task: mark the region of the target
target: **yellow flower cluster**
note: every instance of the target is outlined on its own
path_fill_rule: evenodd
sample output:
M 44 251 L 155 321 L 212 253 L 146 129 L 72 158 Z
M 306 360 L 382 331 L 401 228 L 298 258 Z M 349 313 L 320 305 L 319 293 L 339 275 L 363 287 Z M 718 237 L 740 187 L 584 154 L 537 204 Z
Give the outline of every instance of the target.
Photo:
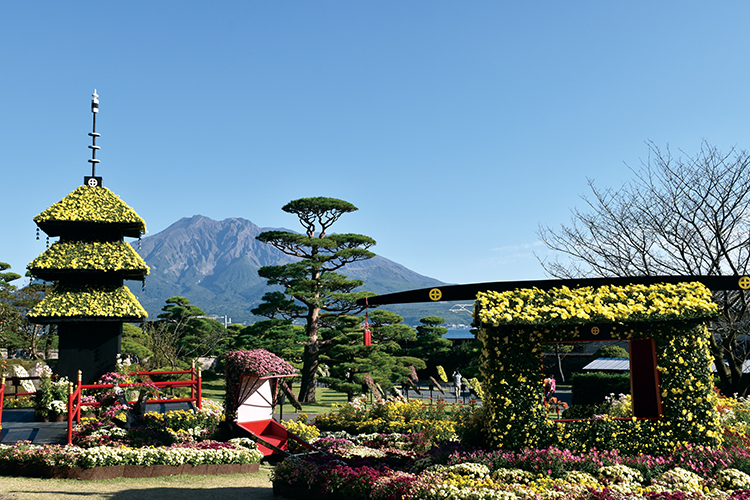
M 283 422 L 283 426 L 290 432 L 308 442 L 312 442 L 320 436 L 320 432 L 316 426 L 299 421 L 290 420 Z
M 57 285 L 42 301 L 29 311 L 28 318 L 75 318 L 82 317 L 105 318 L 147 318 L 147 313 L 127 287 L 123 286 L 69 286 Z
M 142 233 L 146 233 L 146 226 L 144 220 L 130 207 L 111 191 L 104 187 L 80 186 L 59 202 L 48 208 L 34 218 L 34 222 L 57 221 L 76 221 L 102 223 L 138 223 Z
M 492 291 L 478 293 L 475 305 L 482 324 L 496 326 L 505 324 L 552 325 L 568 324 L 679 320 L 710 317 L 718 314 L 718 306 L 713 302 L 711 292 L 700 282 L 672 284 L 587 287 L 572 289 L 564 287 L 544 291 L 536 288 L 500 292 Z
M 31 262 L 28 267 L 32 272 L 36 270 L 93 270 L 106 271 L 139 270 L 147 274 L 151 271 L 145 262 L 130 245 L 122 241 L 107 242 L 89 241 L 59 241 Z

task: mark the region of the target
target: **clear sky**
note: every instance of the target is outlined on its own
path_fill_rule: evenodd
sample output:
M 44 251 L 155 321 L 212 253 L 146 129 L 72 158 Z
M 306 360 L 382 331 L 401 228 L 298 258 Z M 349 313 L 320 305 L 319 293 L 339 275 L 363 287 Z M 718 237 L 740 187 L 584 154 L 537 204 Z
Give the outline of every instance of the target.
M 348 200 L 360 209 L 335 225 L 337 232 L 357 232 L 377 239 L 376 252 L 427 276 L 454 283 L 545 278 L 535 255 L 548 254 L 536 235 L 539 223 L 556 226 L 569 221 L 571 208 L 582 207 L 589 177 L 600 187 L 619 187 L 648 154 L 647 141 L 693 155 L 704 139 L 723 150 L 750 148 L 750 58 L 750 2 L 634 1 L 388 1 L 366 2 L 153 1 L 117 2 L 1 1 L 0 8 L 0 161 L 3 176 L 1 259 L 22 275 L 28 262 L 45 250 L 44 239 L 36 241 L 33 217 L 74 190 L 89 173 L 90 94 L 96 89 L 100 96 L 98 169 L 104 183 L 143 217 L 152 235 L 183 217 L 201 214 L 218 220 L 239 216 L 264 227 L 299 228 L 294 217 L 280 210 L 288 201 L 302 197 L 327 196 Z

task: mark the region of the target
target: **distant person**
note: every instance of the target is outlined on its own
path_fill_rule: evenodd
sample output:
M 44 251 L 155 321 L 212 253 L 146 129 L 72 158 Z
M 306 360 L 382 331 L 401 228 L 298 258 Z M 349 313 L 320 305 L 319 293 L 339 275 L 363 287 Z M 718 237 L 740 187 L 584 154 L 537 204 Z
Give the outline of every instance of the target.
M 452 377 L 453 379 L 454 387 L 457 401 L 460 397 L 461 392 L 462 376 L 459 370 L 457 368 L 453 373 Z
M 554 396 L 556 389 L 556 383 L 554 375 L 550 375 L 546 381 L 545 388 L 545 400 L 547 401 Z

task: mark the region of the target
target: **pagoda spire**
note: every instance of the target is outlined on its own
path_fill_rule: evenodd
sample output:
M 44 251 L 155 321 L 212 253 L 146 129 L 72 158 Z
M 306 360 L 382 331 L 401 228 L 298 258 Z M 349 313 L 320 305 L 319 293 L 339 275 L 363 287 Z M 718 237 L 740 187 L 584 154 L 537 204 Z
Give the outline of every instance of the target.
M 96 157 L 96 151 L 100 149 L 100 147 L 96 145 L 96 138 L 101 136 L 96 131 L 96 117 L 99 111 L 99 104 L 98 95 L 95 89 L 92 95 L 91 110 L 93 118 L 92 132 L 88 134 L 92 139 L 92 144 L 88 146 L 92 151 L 92 157 L 88 161 L 91 165 L 91 176 L 84 176 L 84 184 L 93 187 L 102 187 L 102 178 L 96 176 L 96 165 L 101 162 Z
M 91 108 L 94 120 L 93 125 L 91 151 L 92 175 L 84 177 L 84 184 L 34 218 L 37 227 L 49 235 L 59 236 L 59 240 L 28 265 L 29 270 L 33 276 L 54 283 L 40 302 L 27 312 L 28 321 L 38 324 L 56 324 L 59 340 L 59 355 L 56 373 L 74 380 L 82 370 L 84 384 L 94 383 L 102 374 L 117 370 L 116 359 L 121 347 L 122 323 L 142 322 L 148 314 L 125 284 L 123 280 L 143 280 L 150 270 L 145 262 L 124 239 L 133 237 L 140 238 L 146 229 L 144 220 L 116 195 L 101 185 L 101 177 L 96 176 L 95 165 L 100 162 L 96 157 L 97 146 L 96 117 L 98 110 L 98 96 L 94 90 Z

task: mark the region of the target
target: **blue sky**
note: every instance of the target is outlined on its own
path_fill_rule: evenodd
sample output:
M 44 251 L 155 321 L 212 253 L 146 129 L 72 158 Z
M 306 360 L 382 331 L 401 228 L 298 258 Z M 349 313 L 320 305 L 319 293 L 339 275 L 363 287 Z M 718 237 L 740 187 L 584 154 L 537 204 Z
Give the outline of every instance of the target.
M 283 204 L 300 197 L 327 196 L 345 199 L 360 208 L 337 223 L 336 231 L 362 233 L 377 239 L 376 252 L 422 274 L 453 283 L 545 278 L 535 255 L 548 254 L 536 235 L 539 223 L 557 226 L 570 220 L 570 209 L 582 207 L 589 177 L 600 187 L 619 187 L 648 155 L 647 141 L 694 155 L 703 139 L 723 150 L 749 148 L 750 3 L 742 2 L 628 1 L 453 2 L 432 0 L 401 2 L 188 2 L 0 2 L 0 160 L 3 178 L 1 258 L 19 272 L 46 247 L 35 239 L 34 216 L 79 186 L 89 167 L 90 96 L 95 87 L 100 95 L 98 172 L 108 186 L 144 218 L 152 235 L 183 217 L 201 214 L 218 220 L 238 216 L 265 227 L 299 228 L 294 217 L 281 211 Z

